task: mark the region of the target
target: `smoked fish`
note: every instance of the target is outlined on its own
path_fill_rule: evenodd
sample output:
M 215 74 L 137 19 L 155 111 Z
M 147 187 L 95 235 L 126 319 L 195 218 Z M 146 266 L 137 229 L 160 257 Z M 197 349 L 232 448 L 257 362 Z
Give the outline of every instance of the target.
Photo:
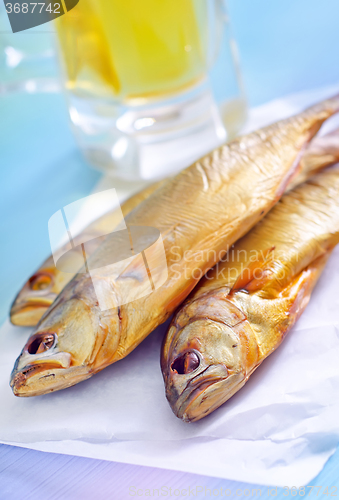
M 32 276 L 27 281 L 16 297 L 11 307 L 10 314 L 11 323 L 18 326 L 36 326 L 43 315 L 54 301 L 57 296 L 75 275 L 77 273 L 65 272 L 60 270 L 55 266 L 53 256 L 49 256 Z M 87 236 L 90 232 L 92 237 L 90 253 L 94 253 L 101 243 L 101 239 L 97 236 L 106 233 L 107 226 L 109 229 L 114 223 L 115 212 L 109 212 L 98 219 L 85 229 Z M 158 188 L 161 182 L 157 182 L 150 185 L 141 191 L 132 196 L 121 205 L 121 209 L 124 217 L 130 212 L 142 201 Z M 117 222 L 121 211 L 116 211 Z M 81 239 L 81 232 L 77 237 Z
M 175 176 L 167 180 L 124 218 L 130 233 L 140 233 L 134 257 L 125 258 L 123 231 L 118 231 L 112 239 L 109 235 L 90 259 L 87 273 L 79 273 L 68 283 L 38 324 L 35 333 L 29 338 L 15 364 L 10 381 L 15 396 L 34 396 L 69 387 L 88 378 L 109 365 L 127 356 L 146 336 L 167 319 L 184 300 L 203 276 L 224 256 L 230 246 L 247 233 L 277 202 L 288 188 L 296 183 L 298 175 L 304 176 L 305 165 L 300 161 L 305 149 L 324 121 L 339 110 L 339 95 L 320 103 L 293 117 L 281 121 L 237 139 L 218 148 Z M 150 235 L 152 231 L 160 235 L 155 244 Z M 161 260 L 162 250 L 165 256 L 165 269 Z M 124 256 L 117 260 L 119 252 Z
M 175 415 L 186 422 L 196 421 L 213 412 L 242 388 L 256 368 L 279 346 L 308 304 L 312 291 L 335 245 L 339 243 L 339 167 L 321 173 L 283 197 L 268 215 L 230 249 L 226 260 L 208 272 L 175 315 L 164 340 L 162 348 L 161 362 L 167 398 Z
M 74 277 L 75 273 L 62 272 L 55 267 L 53 257 L 49 256 L 40 267 L 27 281 L 15 299 L 11 308 L 10 317 L 12 324 L 20 326 L 36 326 L 43 315 L 69 281 Z M 301 183 L 312 175 L 326 167 L 339 161 L 339 129 L 322 137 L 315 137 L 307 148 L 301 160 L 303 164 L 300 169 L 302 173 L 294 181 Z M 100 239 L 96 235 L 106 231 L 106 227 L 111 227 L 113 214 L 109 213 L 101 217 L 86 228 L 86 233 L 91 230 L 93 235 L 92 248 L 92 254 L 100 246 Z M 124 217 L 159 187 L 160 182 L 152 184 L 123 203 L 121 207 Z M 289 188 L 294 188 L 292 183 Z

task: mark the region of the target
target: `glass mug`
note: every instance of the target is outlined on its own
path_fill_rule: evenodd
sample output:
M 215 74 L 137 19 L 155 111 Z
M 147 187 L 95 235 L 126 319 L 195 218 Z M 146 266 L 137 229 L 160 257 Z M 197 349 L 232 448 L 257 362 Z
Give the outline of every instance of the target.
M 210 150 L 231 138 L 238 132 L 246 117 L 246 104 L 241 83 L 234 40 L 232 39 L 224 0 L 80 0 L 79 4 L 71 11 L 55 21 L 71 121 L 79 146 L 90 163 L 120 177 L 130 179 L 147 179 L 164 177 L 186 166 Z

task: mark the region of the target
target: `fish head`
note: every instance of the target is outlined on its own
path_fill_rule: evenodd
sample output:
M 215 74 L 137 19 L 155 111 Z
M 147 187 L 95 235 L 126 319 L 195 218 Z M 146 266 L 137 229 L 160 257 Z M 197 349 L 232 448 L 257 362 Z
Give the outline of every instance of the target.
M 214 303 L 204 297 L 182 309 L 172 323 L 163 344 L 162 355 L 162 369 L 166 390 L 166 396 L 175 415 L 186 422 L 196 421 L 209 414 L 226 401 L 245 384 L 248 377 L 248 369 L 255 365 L 257 358 L 257 349 L 251 340 L 251 328 L 245 316 L 230 301 L 217 299 Z M 204 316 L 199 314 L 204 309 Z
M 43 314 L 55 299 L 57 295 L 52 291 L 55 279 L 53 269 L 42 269 L 29 278 L 13 302 L 10 313 L 10 319 L 13 324 L 19 326 L 35 326 L 39 321 Z
M 64 288 L 72 276 L 70 273 L 64 273 L 57 270 L 51 258 L 49 258 L 40 269 L 29 278 L 15 299 L 11 307 L 10 314 L 10 319 L 13 324 L 19 326 L 36 326 L 43 315 L 54 301 L 62 288 Z
M 92 360 L 95 355 L 99 338 L 96 332 L 101 329 L 92 307 L 86 301 L 73 298 L 66 300 L 61 300 L 60 295 L 56 302 L 40 322 L 34 334 L 30 336 L 16 362 L 13 369 L 10 382 L 13 392 L 17 396 L 33 396 L 43 394 L 71 386 L 91 376 Z

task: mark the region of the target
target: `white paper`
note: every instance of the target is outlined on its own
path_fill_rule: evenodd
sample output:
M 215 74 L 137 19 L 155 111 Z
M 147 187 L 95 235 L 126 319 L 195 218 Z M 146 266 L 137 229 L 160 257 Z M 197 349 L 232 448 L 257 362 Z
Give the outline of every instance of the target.
M 158 328 L 134 351 L 125 359 L 109 367 L 89 380 L 69 389 L 36 398 L 15 398 L 9 386 L 9 376 L 15 360 L 32 330 L 11 326 L 7 321 L 0 330 L 0 442 L 37 449 L 178 470 L 266 485 L 289 486 L 306 484 L 319 473 L 339 441 L 339 296 L 337 287 L 339 282 L 339 246 L 329 262 L 314 292 L 307 310 L 279 349 L 264 362 L 244 388 L 222 407 L 201 421 L 191 424 L 183 423 L 173 415 L 165 397 L 159 361 L 161 341 L 166 325 Z M 272 105 L 272 119 L 276 119 Z

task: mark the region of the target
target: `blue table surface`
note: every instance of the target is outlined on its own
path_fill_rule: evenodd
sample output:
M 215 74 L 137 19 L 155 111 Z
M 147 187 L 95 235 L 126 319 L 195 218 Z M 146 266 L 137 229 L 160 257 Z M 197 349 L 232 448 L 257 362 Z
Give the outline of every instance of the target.
M 100 178 L 100 174 L 85 163 L 77 149 L 69 127 L 65 102 L 62 96 L 56 93 L 36 94 L 13 93 L 0 97 L 0 181 L 1 237 L 0 324 L 7 315 L 11 301 L 25 280 L 50 252 L 47 228 L 48 218 L 61 207 L 88 194 Z M 234 30 L 240 50 L 245 85 L 250 104 L 255 105 L 292 92 L 338 82 L 339 68 L 338 60 L 339 34 L 338 26 L 339 4 L 337 0 L 314 1 L 310 0 L 275 2 L 271 0 L 230 0 L 229 5 Z M 235 493 L 238 488 L 253 488 L 244 484 L 175 472 L 44 453 L 0 444 L 0 499 L 32 498 L 36 499 L 101 498 L 130 498 L 129 486 L 142 484 L 144 488 L 167 486 L 182 488 L 199 484 L 211 488 L 231 488 L 231 498 L 242 496 Z M 311 484 L 339 486 L 339 450 Z M 284 498 L 284 490 L 277 490 L 277 498 Z M 262 496 L 268 496 L 267 489 L 262 487 Z M 204 498 L 209 496 L 201 493 L 195 498 Z M 311 499 L 317 495 L 312 491 Z

